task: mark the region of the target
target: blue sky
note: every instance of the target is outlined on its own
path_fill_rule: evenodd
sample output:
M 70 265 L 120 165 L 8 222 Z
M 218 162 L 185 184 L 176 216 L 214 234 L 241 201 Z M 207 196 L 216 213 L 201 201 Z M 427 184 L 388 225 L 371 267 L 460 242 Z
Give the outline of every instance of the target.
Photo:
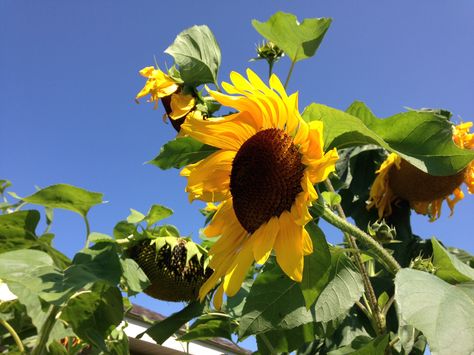
M 265 21 L 276 11 L 292 12 L 302 19 L 306 17 L 333 17 L 333 23 L 315 58 L 297 64 L 288 91 L 300 91 L 300 110 L 313 101 L 344 109 L 355 99 L 363 101 L 381 118 L 400 112 L 406 107 L 441 107 L 451 110 L 457 119 L 474 120 L 473 86 L 474 81 L 473 2 L 469 0 L 452 2 L 435 0 L 365 1 L 334 0 L 316 1 L 167 1 L 81 1 L 24 1 L 2 0 L 0 4 L 0 151 L 0 178 L 10 179 L 14 185 L 12 190 L 24 196 L 34 192 L 34 185 L 44 187 L 56 183 L 67 183 L 103 193 L 108 203 L 90 211 L 92 230 L 110 234 L 115 223 L 128 215 L 130 207 L 145 212 L 155 202 L 174 208 L 175 216 L 169 221 L 176 224 L 183 233 L 196 237 L 203 221 L 198 211 L 200 203 L 189 204 L 184 190 L 185 180 L 175 171 L 162 171 L 144 163 L 155 156 L 163 144 L 174 137 L 174 130 L 161 122 L 162 108 L 156 111 L 143 100 L 138 106 L 133 98 L 145 83 L 137 71 L 154 63 L 153 55 L 162 66 L 172 64 L 172 58 L 162 53 L 180 31 L 195 24 L 206 24 L 213 30 L 222 50 L 222 64 L 218 81 L 227 80 L 231 70 L 243 72 L 248 66 L 265 76 L 267 69 L 264 62 L 247 62 L 255 55 L 254 48 L 261 38 L 251 25 L 252 18 Z M 450 219 L 446 210 L 439 221 L 430 224 L 425 217 L 415 217 L 414 232 L 424 237 L 435 235 L 447 245 L 457 246 L 474 253 L 474 243 L 470 230 L 474 209 L 474 196 L 469 196 L 456 207 L 456 214 Z M 69 212 L 57 211 L 54 231 L 57 235 L 54 245 L 70 256 L 84 246 L 85 230 L 80 217 Z M 159 302 L 142 295 L 133 301 L 167 315 L 182 306 Z M 276 66 L 276 72 L 285 78 L 289 65 L 287 57 Z M 329 241 L 338 242 L 342 237 L 331 229 L 328 233 Z

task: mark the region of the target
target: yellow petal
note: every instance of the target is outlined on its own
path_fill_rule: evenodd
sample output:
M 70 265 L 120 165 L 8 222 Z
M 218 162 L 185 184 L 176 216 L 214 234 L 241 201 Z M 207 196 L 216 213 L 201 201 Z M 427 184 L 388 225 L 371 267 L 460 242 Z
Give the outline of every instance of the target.
M 172 112 L 168 115 L 172 119 L 177 119 L 183 117 L 193 109 L 195 105 L 195 100 L 192 95 L 172 94 L 171 99 L 170 105 Z
M 303 251 L 304 255 L 309 255 L 313 253 L 313 245 L 312 240 L 309 234 L 305 228 L 303 228 Z
M 236 294 L 239 290 L 244 279 L 248 272 L 249 268 L 254 260 L 252 251 L 253 247 L 253 243 L 251 239 L 247 239 L 247 240 L 244 246 L 240 251 L 234 262 L 230 268 L 230 270 L 224 278 L 224 290 L 228 296 L 232 296 Z
M 233 159 L 236 153 L 235 151 L 224 151 L 220 150 L 212 154 L 205 159 L 197 163 L 189 165 L 182 170 L 180 174 L 188 178 L 188 183 L 185 191 L 189 193 L 189 200 L 199 199 L 208 202 L 222 201 L 230 197 L 230 192 L 229 188 L 230 180 L 230 175 Z
M 236 219 L 232 204 L 232 199 L 226 200 L 217 207 L 217 210 L 208 226 L 203 231 L 205 235 L 209 238 L 216 237 L 222 234 L 225 225 L 229 218 Z
M 296 224 L 304 226 L 313 219 L 309 212 L 308 207 L 308 193 L 304 192 L 299 193 L 296 198 L 291 208 L 291 215 L 293 219 Z
M 272 251 L 275 239 L 279 231 L 279 225 L 277 217 L 273 217 L 265 224 L 261 226 L 252 234 L 251 238 L 254 240 L 253 245 L 253 252 L 254 258 L 258 264 L 263 264 L 266 262 Z
M 275 250 L 277 262 L 285 273 L 294 281 L 301 282 L 302 278 L 304 260 L 303 255 L 303 227 L 298 225 L 293 221 L 289 212 L 285 211 L 279 218 L 280 230 L 275 242 L 274 248 Z
M 256 133 L 256 129 L 249 123 L 245 113 L 238 113 L 236 114 L 230 115 L 218 121 L 191 119 L 186 120 L 181 127 L 187 134 L 206 144 L 219 148 L 237 151 L 245 141 Z
M 213 303 L 214 307 L 216 310 L 220 310 L 223 302 L 223 294 L 224 290 L 222 282 L 221 284 L 216 291 L 214 295 Z

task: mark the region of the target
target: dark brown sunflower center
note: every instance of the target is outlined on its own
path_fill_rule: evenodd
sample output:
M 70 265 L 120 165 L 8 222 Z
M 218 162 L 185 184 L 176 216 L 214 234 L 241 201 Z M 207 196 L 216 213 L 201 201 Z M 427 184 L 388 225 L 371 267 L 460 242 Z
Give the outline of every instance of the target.
M 297 195 L 302 191 L 301 184 L 305 167 L 302 163 L 300 154 L 297 147 L 293 143 L 293 139 L 280 129 L 270 128 L 259 132 L 246 141 L 237 152 L 233 162 L 230 181 L 230 188 L 233 199 L 234 210 L 240 223 L 249 233 L 253 233 L 273 216 L 280 216 L 283 211 L 291 209 Z

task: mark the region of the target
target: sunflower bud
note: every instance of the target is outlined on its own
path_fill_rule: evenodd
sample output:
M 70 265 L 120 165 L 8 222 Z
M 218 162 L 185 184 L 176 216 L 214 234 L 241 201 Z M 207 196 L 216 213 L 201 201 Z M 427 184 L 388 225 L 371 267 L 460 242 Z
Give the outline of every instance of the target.
M 270 41 L 265 42 L 265 41 L 261 44 L 256 46 L 257 58 L 255 58 L 255 60 L 264 59 L 270 64 L 272 64 L 278 61 L 284 54 L 283 50 L 280 49 L 277 45 Z
M 380 220 L 382 221 L 377 221 L 370 225 L 369 223 L 368 228 L 368 233 L 375 239 L 381 243 L 384 243 L 389 242 L 395 239 L 396 237 L 396 232 L 395 228 L 391 227 L 390 226 L 386 224 L 384 219 Z
M 422 271 L 427 272 L 432 274 L 436 274 L 437 268 L 432 262 L 432 257 L 424 259 L 421 255 L 420 255 L 411 261 L 409 267 L 413 269 Z

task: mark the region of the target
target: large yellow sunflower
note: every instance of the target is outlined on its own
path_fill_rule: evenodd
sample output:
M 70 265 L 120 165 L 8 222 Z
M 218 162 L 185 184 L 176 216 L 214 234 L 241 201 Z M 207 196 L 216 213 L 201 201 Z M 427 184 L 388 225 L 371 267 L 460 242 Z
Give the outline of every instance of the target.
M 155 102 L 155 110 L 158 106 L 158 102 L 161 98 L 166 110 L 166 115 L 172 120 L 176 120 L 181 118 L 188 114 L 195 106 L 195 98 L 191 95 L 181 93 L 181 86 L 168 75 L 159 69 L 150 66 L 142 69 L 139 73 L 148 79 L 144 87 L 136 96 L 136 100 L 145 96 L 150 95 L 148 102 Z
M 377 171 L 377 176 L 371 188 L 368 209 L 375 206 L 378 210 L 379 218 L 390 215 L 392 211 L 391 204 L 400 199 L 408 200 L 410 205 L 417 213 L 429 216 L 432 222 L 441 216 L 441 209 L 443 201 L 447 202 L 452 214 L 456 203 L 465 198 L 460 186 L 464 181 L 470 194 L 474 194 L 474 160 L 467 167 L 456 174 L 449 176 L 433 176 L 423 172 L 406 161 L 396 154 L 392 152 Z M 474 149 L 474 134 L 468 132 L 474 123 L 467 122 L 453 127 L 453 142 L 463 149 Z
M 237 113 L 212 121 L 189 119 L 181 126 L 184 132 L 202 142 L 221 149 L 201 161 L 187 166 L 180 174 L 188 178 L 187 191 L 191 200 L 198 199 L 208 202 L 222 202 L 204 233 L 208 237 L 221 237 L 210 250 L 211 259 L 210 265 L 214 270 L 213 274 L 200 290 L 200 300 L 222 279 L 215 297 L 216 308 L 220 307 L 224 290 L 227 295 L 234 295 L 238 290 L 252 263 L 264 264 L 274 249 L 278 263 L 291 280 L 302 281 L 304 255 L 312 253 L 313 247 L 311 240 L 304 227 L 311 218 L 307 208 L 318 196 L 312 184 L 324 181 L 334 169 L 338 157 L 336 149 L 323 153 L 322 122 L 305 123 L 298 111 L 298 93 L 288 96 L 280 80 L 273 74 L 270 79 L 270 88 L 252 71 L 247 69 L 248 80 L 236 72 L 230 74 L 231 83 L 222 83 L 223 88 L 232 96 L 209 90 L 210 95 L 223 105 L 237 109 Z

